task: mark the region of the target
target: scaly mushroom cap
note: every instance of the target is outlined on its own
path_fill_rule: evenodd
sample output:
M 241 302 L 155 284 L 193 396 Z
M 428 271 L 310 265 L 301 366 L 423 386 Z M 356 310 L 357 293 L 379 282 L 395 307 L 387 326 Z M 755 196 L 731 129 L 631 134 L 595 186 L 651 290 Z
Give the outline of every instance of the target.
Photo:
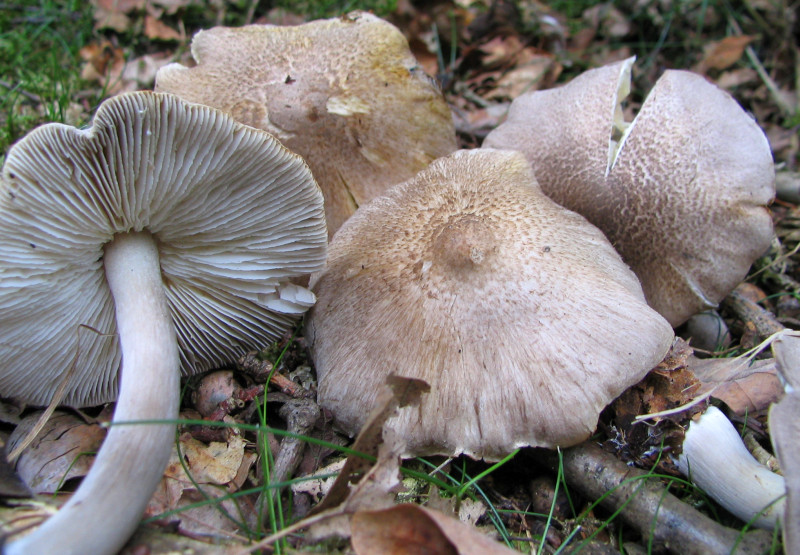
M 186 99 L 222 109 L 244 123 L 270 132 L 307 161 L 324 192 L 329 236 L 363 203 L 382 193 L 387 187 L 410 178 L 436 158 L 453 152 L 457 146 L 450 110 L 436 84 L 418 66 L 404 37 L 394 26 L 368 13 L 355 11 L 347 16 L 289 27 L 252 25 L 239 28 L 215 28 L 197 33 L 192 42 L 192 53 L 198 65 L 192 69 L 173 63 L 157 72 L 156 90 L 174 93 Z
M 404 409 L 396 423 L 399 433 L 409 441 L 408 454 L 460 454 L 497 460 L 518 446 L 564 446 L 580 442 L 593 432 L 600 410 L 627 387 L 641 379 L 667 352 L 674 334 L 666 321 L 646 305 L 638 281 L 600 231 L 580 216 L 555 204 L 539 190 L 527 160 L 518 152 L 481 149 L 459 152 L 438 160 L 414 177 L 365 205 L 341 228 L 331 243 L 326 268 L 311 279 L 319 301 L 309 313 L 306 330 L 319 379 L 319 400 L 345 432 L 357 433 L 388 373 L 426 380 L 432 387 L 419 409 Z
M 250 349 L 269 344 L 314 302 L 313 294 L 290 283 L 288 278 L 318 270 L 324 262 L 327 241 L 321 194 L 304 162 L 264 132 L 241 125 L 217 110 L 186 103 L 171 95 L 143 92 L 117 96 L 100 106 L 91 128 L 84 130 L 53 123 L 34 130 L 10 149 L 0 179 L 0 348 L 0 393 L 34 404 L 48 404 L 66 375 L 71 372 L 63 404 L 76 406 L 93 405 L 116 399 L 120 358 L 113 300 L 104 273 L 103 246 L 120 233 L 147 231 L 155 238 L 169 307 L 178 336 L 184 373 L 201 371 L 230 361 Z
M 753 261 L 767 249 L 773 234 L 771 219 L 765 206 L 774 196 L 774 170 L 769 146 L 763 132 L 729 95 L 700 76 L 686 71 L 666 71 L 656 84 L 632 124 L 624 123 L 620 103 L 629 92 L 632 58 L 586 72 L 561 88 L 524 94 L 513 101 L 507 120 L 487 137 L 483 145 L 492 148 L 513 148 L 522 151 L 531 163 L 543 191 L 555 201 L 580 213 L 602 230 L 640 279 L 648 302 L 675 327 L 702 310 L 713 307 L 743 279 Z

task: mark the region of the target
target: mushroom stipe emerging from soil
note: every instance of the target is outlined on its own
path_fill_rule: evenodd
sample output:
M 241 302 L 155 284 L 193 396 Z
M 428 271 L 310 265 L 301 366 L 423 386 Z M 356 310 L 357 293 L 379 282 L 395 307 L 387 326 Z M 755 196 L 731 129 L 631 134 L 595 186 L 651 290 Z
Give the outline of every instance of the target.
M 409 441 L 407 455 L 460 454 L 498 460 L 520 445 L 565 446 L 582 441 L 594 430 L 600 410 L 627 387 L 641 379 L 666 354 L 673 337 L 670 325 L 646 304 L 638 281 L 600 231 L 580 216 L 555 204 L 541 192 L 522 153 L 480 149 L 438 159 L 414 178 L 395 187 L 363 207 L 344 224 L 331 243 L 325 270 L 311 277 L 318 301 L 308 316 L 306 331 L 319 379 L 319 401 L 346 433 L 357 433 L 388 374 L 425 380 L 432 388 L 417 409 L 403 409 L 394 424 L 398 433 Z
M 86 479 L 60 511 L 31 534 L 4 547 L 7 555 L 63 553 L 113 553 L 120 549 L 137 524 L 170 454 L 178 411 L 180 374 L 205 370 L 272 342 L 315 300 L 312 294 L 289 280 L 322 267 L 327 241 L 321 194 L 305 163 L 265 132 L 247 127 L 216 110 L 186 103 L 171 95 L 144 92 L 121 95 L 105 102 L 87 131 L 53 123 L 36 129 L 9 151 L 0 182 L 0 349 L 0 392 L 31 404 L 49 404 L 60 384 L 66 384 L 64 404 L 89 407 L 117 398 L 114 423 L 163 419 L 163 424 L 113 425 Z

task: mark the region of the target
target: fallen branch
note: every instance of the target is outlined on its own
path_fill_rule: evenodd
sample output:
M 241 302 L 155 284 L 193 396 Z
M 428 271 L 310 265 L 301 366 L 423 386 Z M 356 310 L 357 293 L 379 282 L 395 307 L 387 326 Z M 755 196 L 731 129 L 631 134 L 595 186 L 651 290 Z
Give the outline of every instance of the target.
M 752 301 L 745 296 L 739 286 L 722 301 L 722 307 L 734 314 L 745 323 L 752 322 L 760 339 L 768 337 L 776 333 L 781 332 L 786 329 L 776 318 L 773 314 L 758 304 Z
M 721 525 L 677 498 L 660 485 L 643 478 L 635 479 L 647 475 L 645 471 L 630 467 L 592 443 L 587 442 L 563 451 L 563 467 L 565 480 L 570 487 L 579 491 L 588 498 L 597 499 L 609 493 L 600 504 L 608 510 L 619 510 L 623 519 L 645 537 L 652 537 L 654 541 L 665 546 L 670 552 L 684 555 L 731 554 L 759 554 L 765 552 L 772 543 L 772 535 L 763 529 L 743 533 Z

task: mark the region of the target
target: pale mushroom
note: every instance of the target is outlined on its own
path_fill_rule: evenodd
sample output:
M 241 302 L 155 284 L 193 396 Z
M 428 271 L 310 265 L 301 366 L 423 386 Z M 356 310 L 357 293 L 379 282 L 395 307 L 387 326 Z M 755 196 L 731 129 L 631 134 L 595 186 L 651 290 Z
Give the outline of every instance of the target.
M 685 435 L 682 454 L 678 458 L 679 470 L 703 491 L 727 510 L 745 522 L 751 522 L 757 527 L 773 529 L 783 516 L 786 490 L 784 478 L 757 461 L 749 452 L 736 429 L 724 414 L 716 406 L 711 406 L 696 420 L 691 422 Z
M 388 373 L 426 380 L 432 388 L 418 409 L 403 409 L 395 424 L 397 432 L 408 441 L 408 455 L 460 454 L 497 460 L 518 446 L 567 446 L 584 440 L 595 428 L 600 411 L 624 389 L 640 380 L 666 353 L 674 336 L 668 323 L 646 304 L 638 281 L 600 231 L 582 217 L 555 204 L 540 191 L 527 160 L 519 152 L 482 149 L 459 152 L 436 161 L 412 179 L 396 186 L 364 206 L 342 226 L 331 243 L 325 269 L 311 278 L 318 302 L 308 315 L 306 331 L 319 380 L 319 401 L 343 431 L 354 435 L 362 425 Z
M 771 346 L 777 362 L 780 375 L 783 379 L 786 394 L 779 402 L 772 405 L 769 412 L 770 437 L 785 478 L 786 490 L 786 500 L 783 518 L 783 540 L 786 553 L 800 553 L 800 335 L 795 332 L 778 338 Z
M 118 96 L 103 103 L 88 130 L 53 123 L 34 130 L 8 152 L 0 181 L 0 319 L 0 392 L 30 404 L 48 405 L 63 385 L 63 404 L 74 406 L 95 405 L 117 399 L 113 423 L 165 419 L 165 424 L 113 425 L 88 476 L 62 509 L 33 533 L 5 547 L 6 555 L 49 553 L 116 553 L 136 526 L 166 464 L 174 437 L 178 408 L 180 370 L 189 375 L 234 359 L 249 349 L 269 344 L 313 302 L 313 294 L 288 280 L 322 267 L 327 243 L 321 194 L 304 162 L 264 132 L 241 125 L 220 111 L 184 102 L 171 95 L 142 92 Z
M 453 152 L 458 147 L 450 111 L 436 83 L 422 71 L 409 49 L 406 39 L 396 27 L 367 12 L 354 12 L 345 16 L 293 26 L 250 25 L 239 28 L 219 27 L 199 32 L 192 40 L 192 53 L 198 64 L 191 69 L 175 63 L 161 68 L 156 77 L 156 90 L 174 93 L 188 100 L 202 103 L 231 113 L 238 121 L 270 132 L 307 161 L 319 183 L 325 197 L 329 236 L 360 206 L 390 186 L 410 178 L 436 158 Z
M 752 262 L 768 248 L 773 234 L 771 218 L 765 206 L 774 196 L 774 168 L 766 136 L 730 95 L 692 72 L 671 70 L 661 76 L 631 124 L 624 121 L 621 105 L 630 88 L 631 59 L 588 71 L 561 88 L 527 93 L 514 100 L 505 123 L 488 135 L 483 145 L 492 148 L 520 149 L 532 164 L 543 191 L 561 205 L 578 212 L 601 229 L 641 280 L 647 301 L 675 327 L 695 313 L 713 307 L 744 278 Z

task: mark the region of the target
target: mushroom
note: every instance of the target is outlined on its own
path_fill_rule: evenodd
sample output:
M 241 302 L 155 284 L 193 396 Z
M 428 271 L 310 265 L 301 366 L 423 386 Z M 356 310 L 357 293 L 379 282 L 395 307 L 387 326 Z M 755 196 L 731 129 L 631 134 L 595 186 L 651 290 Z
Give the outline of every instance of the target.
M 274 340 L 314 301 L 313 294 L 288 280 L 323 266 L 327 242 L 321 194 L 304 162 L 264 132 L 244 126 L 218 110 L 186 103 L 171 95 L 141 92 L 118 96 L 103 103 L 88 130 L 53 123 L 34 130 L 9 150 L 0 180 L 0 340 L 0 392 L 26 403 L 48 405 L 63 387 L 63 404 L 74 406 L 97 405 L 118 398 L 113 423 L 164 420 L 163 424 L 113 425 L 88 476 L 68 502 L 35 532 L 5 547 L 5 553 L 115 553 L 132 533 L 165 467 L 174 438 L 178 410 L 180 370 L 187 374 L 211 368 Z
M 742 520 L 761 528 L 773 529 L 782 517 L 785 504 L 785 482 L 783 477 L 774 473 L 755 459 L 747 449 L 737 431 L 725 415 L 716 406 L 711 406 L 696 420 L 691 422 L 685 435 L 682 454 L 677 458 L 680 471 L 702 490 L 727 510 Z
M 458 152 L 433 162 L 428 168 L 365 205 L 343 225 L 331 243 L 325 269 L 310 280 L 319 301 L 307 315 L 306 335 L 319 378 L 319 403 L 349 435 L 358 432 L 388 374 L 425 380 L 432 387 L 419 408 L 403 409 L 395 424 L 396 432 L 408 440 L 407 455 L 461 454 L 497 460 L 518 446 L 566 446 L 582 441 L 594 431 L 600 410 L 627 387 L 641 379 L 668 352 L 674 333 L 667 322 L 646 305 L 639 282 L 600 231 L 580 216 L 555 204 L 539 190 L 528 162 L 519 152 L 482 149 Z
M 576 211 L 600 228 L 640 279 L 648 302 L 676 328 L 693 314 L 716 306 L 745 276 L 752 262 L 768 248 L 773 234 L 771 218 L 765 206 L 774 195 L 774 171 L 769 145 L 763 132 L 728 94 L 692 72 L 672 70 L 663 73 L 631 124 L 624 121 L 621 105 L 630 88 L 630 75 L 633 58 L 586 72 L 560 88 L 523 94 L 513 101 L 506 121 L 486 137 L 484 147 L 520 149 L 532 164 L 542 190 L 559 204 Z
M 421 70 L 409 49 L 406 39 L 394 26 L 367 12 L 354 12 L 345 16 L 293 26 L 250 25 L 239 28 L 219 27 L 197 33 L 190 46 L 197 65 L 190 68 L 174 63 L 161 68 L 156 77 L 156 90 L 174 93 L 188 100 L 202 103 L 231 113 L 238 121 L 271 132 L 292 150 L 303 156 L 313 171 L 325 196 L 329 236 L 360 206 L 390 186 L 410 178 L 436 158 L 453 152 L 457 147 L 453 118 L 437 84 Z

